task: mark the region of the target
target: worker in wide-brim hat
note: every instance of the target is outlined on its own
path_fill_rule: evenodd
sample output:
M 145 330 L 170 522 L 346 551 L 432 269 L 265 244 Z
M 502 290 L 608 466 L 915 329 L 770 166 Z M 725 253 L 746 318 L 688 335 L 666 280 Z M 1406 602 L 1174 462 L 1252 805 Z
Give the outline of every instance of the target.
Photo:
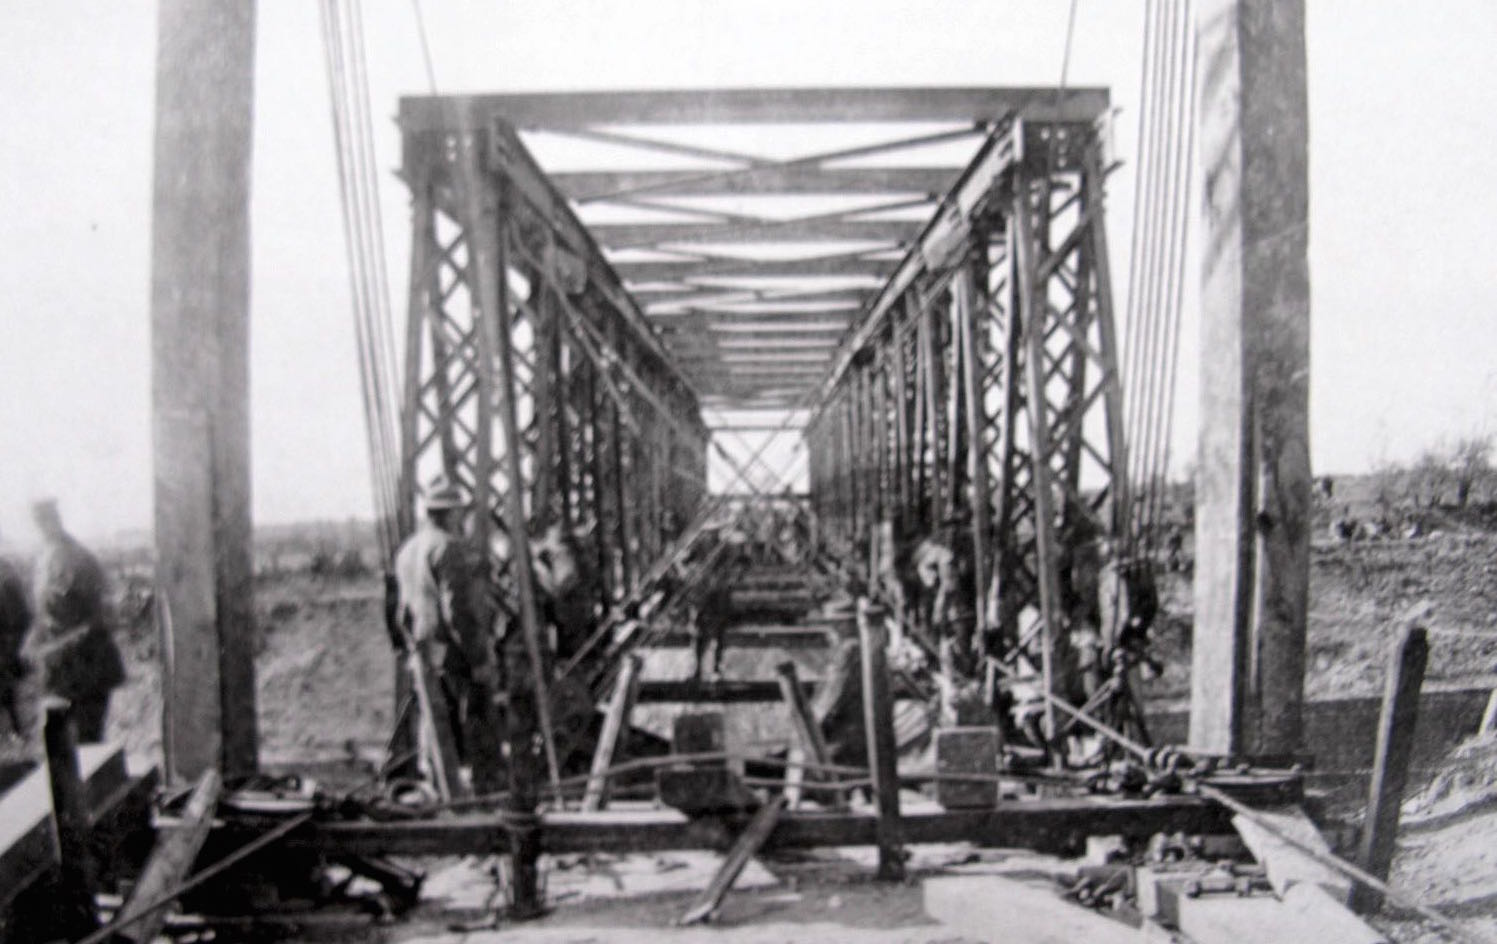
M 427 666 L 440 672 L 443 699 L 434 699 L 433 711 L 445 708 L 459 758 L 466 757 L 463 729 L 467 695 L 474 682 L 497 688 L 497 665 L 484 603 L 482 556 L 469 546 L 462 532 L 469 501 L 463 488 L 447 476 L 437 476 L 426 488 L 421 502 L 424 512 L 415 530 L 397 551 L 394 566 L 397 594 L 393 639 L 398 648 L 414 648 Z M 430 735 L 424 725 L 418 727 L 421 758 L 433 756 L 422 740 Z

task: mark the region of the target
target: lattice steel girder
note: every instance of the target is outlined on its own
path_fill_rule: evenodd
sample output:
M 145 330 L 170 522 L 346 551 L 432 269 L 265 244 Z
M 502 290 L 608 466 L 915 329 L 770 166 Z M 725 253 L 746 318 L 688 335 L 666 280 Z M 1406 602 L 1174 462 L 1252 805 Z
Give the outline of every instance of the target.
M 414 218 L 402 430 L 403 464 L 402 527 L 412 527 L 418 485 L 440 470 L 469 486 L 478 509 L 474 533 L 492 553 L 495 595 L 508 617 L 540 634 L 528 569 L 513 566 L 534 531 L 552 522 L 588 535 L 600 571 L 602 603 L 622 598 L 664 545 L 667 532 L 691 519 L 705 493 L 707 435 L 693 388 L 669 357 L 587 232 L 541 173 L 509 127 L 494 122 L 460 132 L 440 133 L 406 128 L 403 176 L 412 189 Z
M 404 98 L 401 102 L 400 124 L 410 131 L 445 131 L 484 126 L 499 116 L 517 128 L 642 124 L 738 124 L 743 123 L 1000 121 L 1018 113 L 1038 123 L 1096 121 L 1107 108 L 1108 92 L 1099 88 L 1014 87 L 1010 88 L 946 88 L 787 88 L 575 93 L 532 93 Z
M 1098 133 L 1069 128 L 1062 145 L 1068 160 L 1027 150 L 1036 138 L 1017 122 L 998 126 L 844 346 L 805 434 L 811 456 L 813 500 L 832 544 L 848 550 L 871 547 L 878 512 L 909 540 L 935 533 L 943 522 L 959 522 L 957 539 L 973 568 L 972 605 L 991 647 L 1012 656 L 1026 639 L 1055 691 L 1068 684 L 1067 629 L 1085 616 L 1075 552 L 1092 539 L 1118 537 L 1128 501 L 1119 382 L 1101 194 L 1103 157 Z

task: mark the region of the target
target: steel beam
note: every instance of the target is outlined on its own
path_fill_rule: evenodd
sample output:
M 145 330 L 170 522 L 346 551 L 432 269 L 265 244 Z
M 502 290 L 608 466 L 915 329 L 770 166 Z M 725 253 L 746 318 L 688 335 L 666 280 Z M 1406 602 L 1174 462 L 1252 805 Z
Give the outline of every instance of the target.
M 923 224 L 919 221 L 897 220 L 831 220 L 806 221 L 739 221 L 715 223 L 634 223 L 594 224 L 588 228 L 597 240 L 609 249 L 635 248 L 661 244 L 694 243 L 754 243 L 835 241 L 846 242 L 905 242 L 917 235 Z
M 1107 89 L 1038 87 L 970 88 L 792 88 L 570 93 L 535 93 L 408 97 L 401 99 L 399 120 L 403 128 L 414 131 L 459 131 L 500 118 L 522 129 L 562 128 L 593 125 L 789 123 L 824 122 L 995 122 L 1018 113 L 1041 122 L 1092 122 L 1102 117 L 1108 106 Z

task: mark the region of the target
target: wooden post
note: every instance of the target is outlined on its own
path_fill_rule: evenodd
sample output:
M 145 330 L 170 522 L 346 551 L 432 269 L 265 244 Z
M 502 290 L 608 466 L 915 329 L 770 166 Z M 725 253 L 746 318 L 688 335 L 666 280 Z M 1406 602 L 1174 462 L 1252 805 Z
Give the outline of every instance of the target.
M 785 660 L 776 665 L 776 672 L 783 700 L 790 709 L 791 719 L 799 739 L 802 756 L 807 757 L 814 763 L 822 765 L 830 764 L 830 753 L 823 733 L 802 688 L 793 661 Z M 843 808 L 845 799 L 841 791 L 831 793 L 825 802 L 828 807 Z M 801 778 L 805 780 L 804 767 L 792 767 L 791 770 L 801 770 Z
M 1490 695 L 1484 710 L 1479 728 L 1479 736 L 1486 737 L 1497 731 L 1497 688 L 1494 688 Z
M 163 699 L 173 723 L 164 733 L 171 780 L 191 780 L 221 763 L 225 774 L 252 773 L 257 765 L 249 440 L 249 214 L 255 25 L 254 0 L 162 0 L 158 14 L 152 280 L 152 381 L 156 552 L 159 584 L 172 613 L 174 667 Z
M 94 863 L 89 845 L 89 823 L 77 754 L 76 737 L 69 714 L 69 703 L 49 697 L 44 707 L 45 716 L 43 732 L 59 858 L 58 874 L 50 909 L 57 931 L 72 941 L 97 929 L 98 921 L 93 902 L 96 887 Z
M 597 811 L 603 808 L 607 800 L 609 785 L 606 772 L 613 763 L 617 752 L 626 739 L 629 720 L 638 692 L 642 657 L 631 653 L 625 657 L 606 713 L 602 730 L 595 750 L 582 804 L 583 811 Z
M 758 810 L 733 845 L 722 865 L 700 897 L 679 921 L 679 925 L 690 925 L 708 920 L 721 904 L 723 899 L 744 868 L 772 833 L 785 807 L 786 799 L 783 795 L 775 798 Z
M 539 885 L 540 825 L 537 812 L 539 759 L 536 752 L 536 738 L 539 725 L 534 692 L 528 681 L 530 661 L 526 645 L 511 638 L 506 644 L 506 666 L 509 683 L 509 710 L 506 715 L 509 753 L 510 792 L 506 810 L 511 822 L 510 916 L 521 920 L 536 917 L 545 912 Z
M 886 639 L 883 609 L 861 597 L 858 606 L 858 623 L 861 640 L 865 729 L 877 811 L 876 835 L 879 852 L 878 879 L 883 880 L 901 880 L 904 876 L 896 747 L 885 653 Z
M 116 944 L 148 944 L 159 935 L 166 921 L 167 909 L 163 907 L 145 910 L 178 887 L 187 876 L 210 830 L 221 784 L 218 771 L 210 769 L 200 777 L 177 825 L 162 828 L 158 839 L 128 899 L 114 921 L 122 927 L 115 934 Z
M 1359 857 L 1362 868 L 1383 881 L 1387 880 L 1392 859 L 1418 715 L 1419 697 L 1429 651 L 1426 630 L 1410 619 L 1399 637 L 1390 647 L 1367 810 Z M 1382 904 L 1383 894 L 1368 886 L 1359 884 L 1352 888 L 1349 898 L 1350 906 L 1361 913 L 1375 913 Z
M 1196 516 L 1195 643 L 1193 650 L 1190 745 L 1204 749 L 1286 760 L 1302 750 L 1302 708 L 1308 590 L 1311 478 L 1308 445 L 1309 322 L 1307 106 L 1303 0 L 1207 0 L 1198 6 L 1200 156 L 1206 184 L 1201 305 L 1202 384 Z

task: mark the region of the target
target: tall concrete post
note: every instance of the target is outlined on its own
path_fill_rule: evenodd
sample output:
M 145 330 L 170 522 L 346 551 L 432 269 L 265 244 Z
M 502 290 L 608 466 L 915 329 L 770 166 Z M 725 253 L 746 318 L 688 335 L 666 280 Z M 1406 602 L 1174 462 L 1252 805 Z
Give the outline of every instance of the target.
M 1190 740 L 1195 747 L 1282 758 L 1301 752 L 1311 493 L 1308 433 L 1309 328 L 1307 98 L 1303 0 L 1198 0 L 1199 140 L 1205 182 L 1201 328 L 1201 424 L 1196 495 L 1196 573 Z
M 254 0 L 160 0 L 158 26 L 152 277 L 152 320 L 155 537 L 162 622 L 171 632 L 163 653 L 164 750 L 170 778 L 192 780 L 213 766 L 230 775 L 254 770 L 258 762 L 254 669 L 249 434 L 250 187 L 255 26 Z

